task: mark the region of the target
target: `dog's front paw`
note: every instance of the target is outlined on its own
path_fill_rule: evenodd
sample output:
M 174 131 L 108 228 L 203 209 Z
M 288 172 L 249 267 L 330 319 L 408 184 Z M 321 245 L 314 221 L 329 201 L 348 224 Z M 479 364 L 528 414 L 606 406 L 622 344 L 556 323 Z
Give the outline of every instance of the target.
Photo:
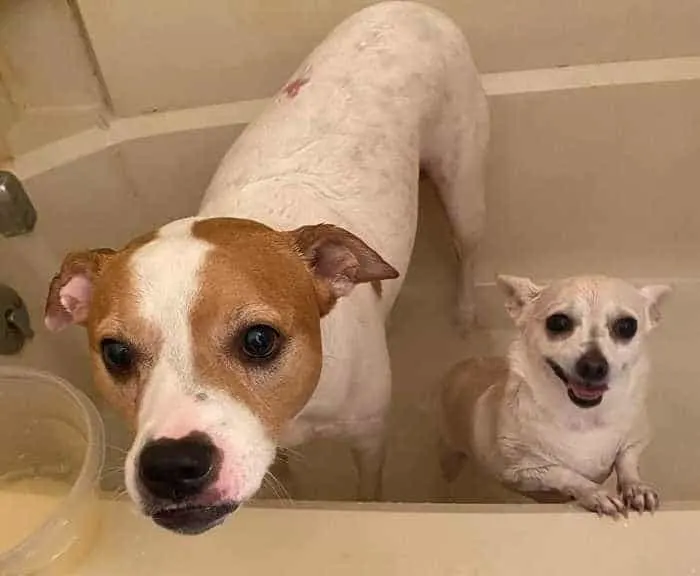
M 640 481 L 623 483 L 619 488 L 620 494 L 626 506 L 641 513 L 645 511 L 653 512 L 659 507 L 659 496 L 657 490 L 650 485 Z
M 606 490 L 598 489 L 579 495 L 576 499 L 577 504 L 586 509 L 601 515 L 616 517 L 626 514 L 626 507 L 624 501 L 618 496 L 609 494 Z

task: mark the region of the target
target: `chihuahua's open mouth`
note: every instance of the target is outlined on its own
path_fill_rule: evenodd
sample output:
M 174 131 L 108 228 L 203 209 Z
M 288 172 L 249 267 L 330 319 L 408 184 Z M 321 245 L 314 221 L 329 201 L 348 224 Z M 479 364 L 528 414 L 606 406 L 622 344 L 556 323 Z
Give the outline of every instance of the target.
M 607 383 L 592 383 L 573 378 L 568 377 L 565 371 L 556 363 L 550 359 L 546 359 L 547 364 L 557 376 L 566 386 L 569 399 L 577 406 L 583 408 L 591 408 L 599 405 L 602 401 L 604 393 L 609 389 Z

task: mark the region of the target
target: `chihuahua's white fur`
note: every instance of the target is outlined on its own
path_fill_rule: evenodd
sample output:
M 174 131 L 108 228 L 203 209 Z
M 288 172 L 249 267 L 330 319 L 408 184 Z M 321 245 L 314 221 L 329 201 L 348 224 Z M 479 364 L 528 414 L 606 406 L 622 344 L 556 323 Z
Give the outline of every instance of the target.
M 552 492 L 577 501 L 582 507 L 602 514 L 617 515 L 629 509 L 654 510 L 658 504 L 658 494 L 639 477 L 639 458 L 649 439 L 645 403 L 649 364 L 646 343 L 647 335 L 659 321 L 659 302 L 669 289 L 665 286 L 649 286 L 639 290 L 625 281 L 602 277 L 575 277 L 540 287 L 525 278 L 499 277 L 499 283 L 507 295 L 506 306 L 519 331 L 501 371 L 493 366 L 498 360 L 471 361 L 457 366 L 445 380 L 442 390 L 443 439 L 442 470 L 449 479 L 454 478 L 466 456 L 472 456 L 502 483 L 520 492 L 534 496 Z M 567 396 L 567 388 L 546 362 L 545 357 L 554 360 L 568 374 L 573 374 L 575 362 L 592 345 L 597 346 L 609 363 L 608 389 L 598 407 L 580 408 Z M 561 312 L 569 314 L 577 320 L 575 330 L 567 338 L 549 338 L 544 322 L 549 315 Z M 633 316 L 638 321 L 638 332 L 630 342 L 614 341 L 609 332 L 610 321 L 622 314 Z M 601 486 L 614 469 L 617 475 L 619 493 L 610 493 Z M 496 381 L 484 382 L 484 375 Z
M 282 446 L 294 446 L 320 434 L 350 440 L 359 468 L 359 493 L 362 498 L 379 498 L 384 450 L 385 417 L 389 406 L 391 373 L 384 326 L 409 264 L 417 226 L 419 166 L 423 167 L 435 181 L 451 222 L 461 260 L 459 315 L 466 325 L 473 317 L 472 254 L 480 235 L 484 213 L 482 170 L 488 135 L 488 108 L 467 43 L 458 28 L 439 11 L 413 2 L 386 2 L 364 9 L 341 24 L 307 59 L 292 78 L 297 88 L 281 91 L 261 117 L 242 134 L 222 162 L 204 198 L 198 218 L 229 216 L 256 220 L 281 231 L 324 222 L 343 227 L 366 242 L 401 274 L 398 280 L 384 282 L 381 300 L 368 284 L 358 287 L 322 320 L 323 365 L 320 380 L 310 401 L 282 433 Z M 149 381 L 139 416 L 139 435 L 130 452 L 126 472 L 131 496 L 138 501 L 135 462 L 146 439 L 171 435 L 175 425 L 179 436 L 194 430 L 210 434 L 224 454 L 225 467 L 216 483 L 219 492 L 238 502 L 255 494 L 272 460 L 275 448 L 262 427 L 242 404 L 214 394 L 208 402 L 193 402 L 194 382 L 190 356 L 192 334 L 186 317 L 198 284 L 197 273 L 209 247 L 192 236 L 190 219 L 160 229 L 157 239 L 141 248 L 134 256 L 141 281 L 137 289 L 142 314 L 167 335 L 162 354 Z

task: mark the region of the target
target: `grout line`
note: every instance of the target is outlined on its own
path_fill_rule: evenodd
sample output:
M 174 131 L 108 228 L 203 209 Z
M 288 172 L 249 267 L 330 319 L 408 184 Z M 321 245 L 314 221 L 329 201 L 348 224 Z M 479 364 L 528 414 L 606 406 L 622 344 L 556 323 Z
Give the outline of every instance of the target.
M 46 171 L 117 144 L 150 136 L 217 127 L 243 125 L 251 123 L 269 103 L 272 99 L 259 99 L 148 114 L 127 118 L 107 118 L 104 126 L 93 128 L 28 152 L 5 164 L 5 168 L 14 171 L 20 179 L 26 179 Z M 487 96 L 497 96 L 547 92 L 605 86 L 614 86 L 688 81 L 700 79 L 700 56 L 652 60 L 621 62 L 486 74 L 481 77 Z
M 156 113 L 128 118 L 116 118 L 108 119 L 104 127 L 95 127 L 66 138 L 61 139 L 18 156 L 1 167 L 11 171 L 24 180 L 118 144 L 158 135 L 225 126 L 245 125 L 255 119 L 269 102 L 268 98 L 248 101 Z
M 622 277 L 633 285 L 642 286 L 649 284 L 657 284 L 661 283 L 671 285 L 672 287 L 687 286 L 693 287 L 700 282 L 700 277 L 669 277 L 662 276 L 658 277 L 650 277 L 645 278 L 639 277 Z M 497 289 L 496 281 L 476 281 L 475 288 L 483 290 L 488 289 Z M 536 278 L 536 283 L 545 285 L 562 278 Z
M 169 111 L 128 118 L 117 118 L 110 122 L 110 126 L 118 135 L 118 141 L 131 140 L 161 134 L 233 125 L 247 124 L 251 122 L 261 113 L 271 100 L 267 99 L 246 101 Z
M 78 30 L 82 43 L 88 57 L 95 78 L 97 82 L 99 91 L 105 107 L 110 111 L 114 110 L 113 100 L 98 59 L 94 49 L 94 44 L 90 36 L 87 26 L 86 26 L 79 6 L 76 0 L 67 0 L 68 6 Z
M 486 93 L 491 96 L 578 89 L 582 88 L 686 81 L 700 79 L 700 57 L 673 58 L 638 61 L 618 62 L 499 73 L 483 74 L 482 81 Z

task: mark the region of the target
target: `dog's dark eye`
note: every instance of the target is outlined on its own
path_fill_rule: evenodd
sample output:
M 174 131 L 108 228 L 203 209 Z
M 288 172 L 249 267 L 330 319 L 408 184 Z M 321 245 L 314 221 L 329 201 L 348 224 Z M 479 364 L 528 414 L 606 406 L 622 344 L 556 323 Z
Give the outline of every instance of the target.
M 243 334 L 242 339 L 242 348 L 244 353 L 250 358 L 256 360 L 264 360 L 269 359 L 278 351 L 279 334 L 275 329 L 267 325 L 255 325 L 245 330 Z
M 616 319 L 611 326 L 611 333 L 615 339 L 626 341 L 631 340 L 636 334 L 638 325 L 636 319 L 632 317 L 627 316 Z
M 546 328 L 549 333 L 553 335 L 563 335 L 572 332 L 574 327 L 574 322 L 568 315 L 560 313 L 549 315 L 546 320 Z
M 118 376 L 122 376 L 131 371 L 134 364 L 134 355 L 128 344 L 114 339 L 105 339 L 100 342 L 102 359 L 108 371 L 113 375 Z

